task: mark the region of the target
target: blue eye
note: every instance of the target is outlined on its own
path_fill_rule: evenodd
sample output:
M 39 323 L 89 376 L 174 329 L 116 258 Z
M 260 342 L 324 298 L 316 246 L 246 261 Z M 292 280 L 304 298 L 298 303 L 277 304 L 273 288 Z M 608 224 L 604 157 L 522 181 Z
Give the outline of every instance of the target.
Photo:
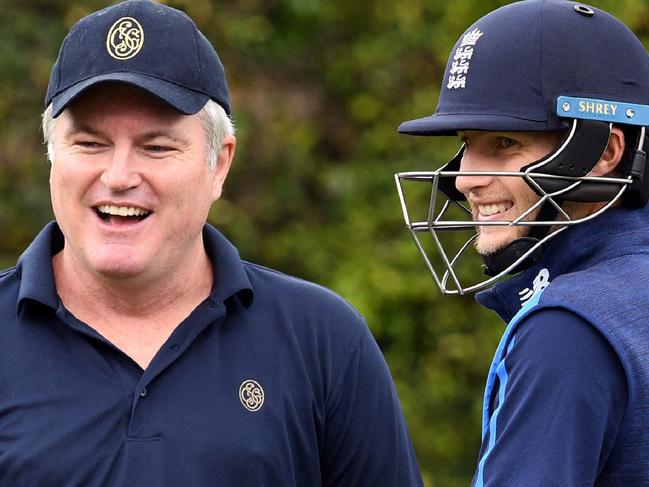
M 502 148 L 510 148 L 514 146 L 518 143 L 516 140 L 510 138 L 504 137 L 503 137 L 499 139 L 499 143 Z
M 148 145 L 145 149 L 151 152 L 155 152 L 159 153 L 172 151 L 173 149 L 170 147 L 163 146 L 157 145 Z
M 98 142 L 94 141 L 80 141 L 76 142 L 77 147 L 78 146 L 85 149 L 96 149 L 102 147 L 102 144 Z

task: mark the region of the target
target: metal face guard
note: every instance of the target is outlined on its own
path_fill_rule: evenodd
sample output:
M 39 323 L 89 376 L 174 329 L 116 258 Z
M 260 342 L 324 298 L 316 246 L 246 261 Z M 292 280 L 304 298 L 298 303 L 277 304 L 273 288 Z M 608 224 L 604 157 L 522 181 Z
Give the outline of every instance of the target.
M 576 120 L 569 134 L 558 149 L 541 160 L 526 166 L 517 172 L 459 172 L 463 149 L 448 163 L 437 171 L 423 172 L 405 172 L 394 175 L 405 223 L 435 282 L 444 294 L 464 294 L 482 289 L 516 270 L 517 266 L 533 254 L 554 236 L 571 226 L 594 218 L 615 204 L 632 182 L 631 177 L 600 177 L 584 175 L 561 175 L 542 172 L 547 163 L 560 157 L 574 136 L 576 125 Z M 467 176 L 521 177 L 539 196 L 539 200 L 513 221 L 499 221 L 473 222 L 471 211 L 463 197 L 455 188 L 454 181 L 459 174 Z M 524 226 L 530 228 L 546 227 L 550 230 L 506 268 L 493 276 L 476 276 L 481 257 L 475 250 L 473 244 L 482 226 Z M 607 188 L 605 192 L 610 198 L 602 208 L 595 213 L 579 219 L 573 219 L 562 209 L 562 204 L 570 193 L 579 194 L 581 185 L 586 185 L 590 192 L 597 191 L 598 185 Z M 556 210 L 557 217 L 552 220 L 528 221 L 529 217 L 546 203 Z M 429 234 L 431 239 L 424 239 L 423 234 Z M 464 233 L 463 237 L 459 240 L 457 235 Z M 551 180 L 558 184 L 547 184 Z

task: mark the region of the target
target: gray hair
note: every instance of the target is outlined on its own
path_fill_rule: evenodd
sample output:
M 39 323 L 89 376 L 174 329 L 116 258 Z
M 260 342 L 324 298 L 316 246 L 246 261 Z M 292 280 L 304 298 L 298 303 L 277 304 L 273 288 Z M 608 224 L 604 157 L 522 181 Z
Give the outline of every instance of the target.
M 209 171 L 212 172 L 216 169 L 217 160 L 223 144 L 223 140 L 230 135 L 234 135 L 235 129 L 232 119 L 228 116 L 223 108 L 217 103 L 210 99 L 197 114 L 197 115 L 203 126 L 207 140 L 206 155 L 207 166 Z M 54 160 L 54 151 L 53 136 L 56 124 L 56 119 L 52 117 L 52 105 L 50 104 L 43 113 L 42 118 L 42 130 L 45 144 L 47 145 L 47 157 L 51 164 Z

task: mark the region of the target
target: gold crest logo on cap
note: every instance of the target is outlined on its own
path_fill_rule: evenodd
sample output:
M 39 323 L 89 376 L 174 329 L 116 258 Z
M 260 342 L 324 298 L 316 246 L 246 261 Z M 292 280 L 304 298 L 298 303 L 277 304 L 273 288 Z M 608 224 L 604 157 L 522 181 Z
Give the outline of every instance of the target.
M 106 46 L 109 54 L 114 58 L 120 60 L 127 60 L 137 55 L 143 45 L 144 39 L 144 32 L 141 26 L 136 19 L 129 17 L 123 17 L 116 21 L 109 30 L 106 42 Z

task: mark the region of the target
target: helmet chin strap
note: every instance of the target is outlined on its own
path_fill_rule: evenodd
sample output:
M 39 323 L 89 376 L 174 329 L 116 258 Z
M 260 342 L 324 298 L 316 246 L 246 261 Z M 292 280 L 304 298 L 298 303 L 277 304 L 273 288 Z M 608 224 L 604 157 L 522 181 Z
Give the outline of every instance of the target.
M 492 277 L 501 273 L 515 261 L 520 258 L 534 246 L 539 242 L 539 239 L 528 237 L 522 237 L 512 242 L 502 249 L 491 254 L 482 256 L 484 262 L 483 271 L 487 276 Z M 520 261 L 508 274 L 514 274 L 523 271 L 539 261 L 544 250 L 542 245 L 526 258 Z

